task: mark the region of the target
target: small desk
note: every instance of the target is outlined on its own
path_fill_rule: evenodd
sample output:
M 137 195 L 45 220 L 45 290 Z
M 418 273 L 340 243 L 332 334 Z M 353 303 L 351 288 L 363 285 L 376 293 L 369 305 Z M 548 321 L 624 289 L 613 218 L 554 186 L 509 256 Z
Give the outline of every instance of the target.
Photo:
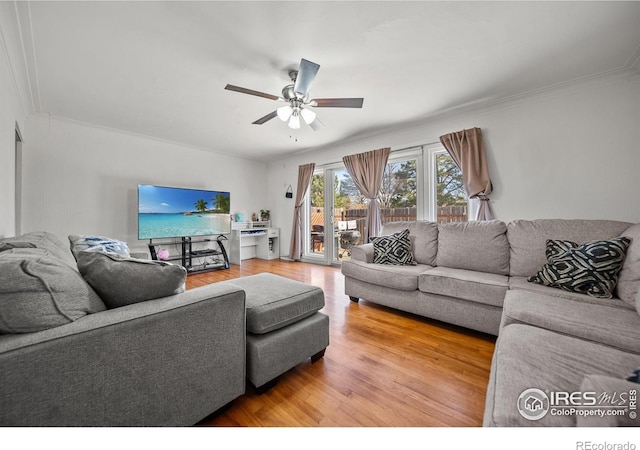
M 270 228 L 270 222 L 235 222 L 232 227 L 229 259 L 232 264 L 241 265 L 241 261 L 247 259 L 256 258 L 268 260 L 279 259 L 280 255 L 279 234 L 279 228 Z

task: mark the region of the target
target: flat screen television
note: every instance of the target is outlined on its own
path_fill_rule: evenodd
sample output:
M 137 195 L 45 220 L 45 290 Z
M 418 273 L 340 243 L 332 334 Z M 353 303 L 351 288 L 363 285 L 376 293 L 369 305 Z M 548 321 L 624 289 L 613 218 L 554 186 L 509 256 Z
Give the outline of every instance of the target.
M 230 192 L 145 185 L 139 184 L 138 189 L 138 236 L 139 240 L 229 234 L 231 231 L 230 204 Z

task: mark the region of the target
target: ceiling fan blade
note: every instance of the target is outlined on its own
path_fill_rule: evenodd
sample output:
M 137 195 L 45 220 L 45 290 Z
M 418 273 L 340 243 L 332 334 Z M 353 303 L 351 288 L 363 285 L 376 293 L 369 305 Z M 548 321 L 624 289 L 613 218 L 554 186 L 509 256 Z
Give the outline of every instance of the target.
M 324 128 L 324 124 L 317 118 L 308 125 L 315 131 L 320 130 L 318 129 Z
M 276 117 L 277 115 L 277 110 L 276 110 L 253 122 L 252 124 L 256 124 L 260 125 Z
M 294 92 L 304 97 L 308 94 L 309 89 L 320 67 L 321 66 L 317 64 L 304 59 L 301 59 L 300 65 L 294 86 Z
M 269 94 L 257 91 L 236 86 L 228 84 L 225 87 L 225 89 L 237 92 L 261 97 L 273 100 L 278 100 L 280 97 Z
M 309 106 L 320 107 L 329 107 L 352 108 L 362 108 L 364 99 L 362 98 L 327 98 L 323 99 L 314 99 L 309 102 Z

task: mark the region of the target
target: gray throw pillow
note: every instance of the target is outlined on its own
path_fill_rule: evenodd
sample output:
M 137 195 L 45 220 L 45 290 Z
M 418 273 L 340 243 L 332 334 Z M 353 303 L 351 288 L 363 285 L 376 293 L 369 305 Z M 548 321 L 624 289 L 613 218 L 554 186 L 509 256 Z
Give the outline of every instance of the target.
M 547 286 L 587 295 L 597 298 L 612 298 L 614 290 L 618 281 L 618 276 L 624 262 L 630 239 L 625 237 L 608 240 L 591 242 L 581 245 L 571 241 L 555 240 L 547 240 L 546 254 L 548 262 L 533 276 L 528 278 L 528 281 Z
M 396 265 L 416 265 L 411 250 L 411 241 L 409 236 L 410 232 L 408 228 L 403 231 L 386 236 L 375 237 L 371 237 L 370 240 L 373 244 L 374 254 L 373 263 L 379 264 Z
M 79 273 L 63 261 L 50 255 L 46 249 L 26 248 L 0 252 L 0 333 L 4 334 L 37 332 L 70 323 L 88 314 L 105 310 L 105 306 L 93 289 L 88 285 Z
M 144 260 L 124 257 L 108 253 L 80 251 L 77 255 L 79 271 L 85 279 L 96 291 L 108 308 L 115 308 L 131 304 L 184 292 L 187 272 L 185 268 L 181 266 L 160 261 Z

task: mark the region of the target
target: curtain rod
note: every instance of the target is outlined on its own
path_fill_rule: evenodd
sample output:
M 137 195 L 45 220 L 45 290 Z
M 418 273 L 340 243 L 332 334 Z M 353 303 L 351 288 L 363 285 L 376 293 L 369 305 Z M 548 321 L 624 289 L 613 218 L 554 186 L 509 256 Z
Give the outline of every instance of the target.
M 421 148 L 425 146 L 433 145 L 437 144 L 441 144 L 440 140 L 439 141 L 433 142 L 422 144 L 412 146 L 396 149 L 392 149 L 389 153 L 393 153 L 414 149 Z M 334 162 L 330 162 L 319 165 L 319 167 L 328 166 L 343 163 L 343 161 L 342 160 Z

